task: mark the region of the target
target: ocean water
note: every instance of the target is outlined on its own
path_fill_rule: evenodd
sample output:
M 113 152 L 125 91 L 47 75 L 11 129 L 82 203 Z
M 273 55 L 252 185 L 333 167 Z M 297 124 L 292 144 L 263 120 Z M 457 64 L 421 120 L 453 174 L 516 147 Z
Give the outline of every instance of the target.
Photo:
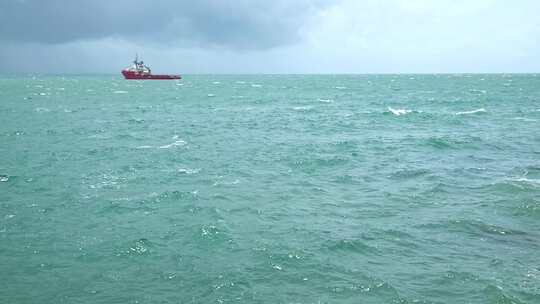
M 119 75 L 93 76 L 0 76 L 0 303 L 540 303 L 540 75 L 292 75 L 187 76 L 181 81 L 124 81 Z

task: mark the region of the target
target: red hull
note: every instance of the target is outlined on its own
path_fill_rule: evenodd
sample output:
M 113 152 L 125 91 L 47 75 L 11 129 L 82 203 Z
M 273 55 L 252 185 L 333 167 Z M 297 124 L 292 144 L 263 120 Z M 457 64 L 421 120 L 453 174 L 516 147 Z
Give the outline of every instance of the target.
M 122 73 L 125 79 L 134 80 L 166 80 L 181 79 L 181 75 L 155 75 L 151 74 L 141 73 L 134 71 L 122 70 Z

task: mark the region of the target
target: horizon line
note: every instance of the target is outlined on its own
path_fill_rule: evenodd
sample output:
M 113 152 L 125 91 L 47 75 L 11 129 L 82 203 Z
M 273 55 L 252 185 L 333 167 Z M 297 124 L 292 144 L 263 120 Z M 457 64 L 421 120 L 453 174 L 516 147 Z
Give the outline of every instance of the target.
M 356 76 L 383 75 L 536 75 L 540 74 L 540 70 L 539 72 L 379 72 L 351 73 L 317 73 L 319 72 L 311 73 L 250 73 L 224 73 L 220 72 L 214 73 L 184 73 L 180 75 L 192 75 L 196 76 L 217 75 L 229 76 L 240 75 L 266 75 L 270 76 L 274 75 L 279 76 L 293 75 L 334 76 L 351 76 L 358 75 Z M 12 75 L 16 76 L 23 75 L 27 76 L 34 75 L 61 76 L 61 75 L 78 76 L 102 75 L 105 76 L 121 76 L 121 73 L 110 73 L 88 72 L 79 73 L 73 72 L 37 72 L 39 73 L 31 72 L 0 72 L 0 75 L 5 76 Z

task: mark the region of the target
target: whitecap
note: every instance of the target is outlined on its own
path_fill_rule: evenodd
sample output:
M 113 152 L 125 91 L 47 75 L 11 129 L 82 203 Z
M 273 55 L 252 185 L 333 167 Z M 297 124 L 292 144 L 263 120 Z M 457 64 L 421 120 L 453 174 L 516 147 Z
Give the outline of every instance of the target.
M 471 93 L 482 94 L 486 94 L 487 92 L 486 90 L 472 89 L 470 91 Z
M 211 186 L 228 185 L 235 185 L 240 183 L 240 180 L 238 179 L 236 179 L 230 182 L 225 182 L 219 181 L 213 182 L 215 183 Z M 217 177 L 220 178 L 222 178 L 222 176 Z
M 215 84 L 221 84 L 221 82 L 217 81 L 215 81 L 211 83 Z
M 511 181 L 524 183 L 535 186 L 540 187 L 540 179 L 530 179 L 523 177 L 519 178 L 514 178 L 509 180 Z
M 300 106 L 296 107 L 293 107 L 293 110 L 298 111 L 308 111 L 312 109 L 312 107 L 308 106 Z
M 145 145 L 136 147 L 138 149 L 150 149 L 155 147 L 152 146 Z
M 334 89 L 343 90 L 348 88 L 344 86 L 337 86 L 333 88 L 336 88 Z
M 332 99 L 325 99 L 319 98 L 318 101 L 326 103 L 332 103 L 335 101 Z
M 483 108 L 481 108 L 479 109 L 468 111 L 456 112 L 455 115 L 464 115 L 468 114 L 483 113 L 487 111 Z
M 39 107 L 34 109 L 36 110 L 34 111 L 39 112 L 50 112 L 50 109 L 42 107 Z
M 528 122 L 537 122 L 535 121 L 537 120 L 528 118 L 522 117 L 516 117 L 512 119 L 514 120 L 518 120 Z
M 129 92 L 127 91 L 118 90 L 113 92 L 115 94 L 126 94 Z
M 178 168 L 177 171 L 179 173 L 186 174 L 188 175 L 195 174 L 199 173 L 201 169 L 199 168 L 195 169 L 183 168 Z
M 182 146 L 186 144 L 187 143 L 183 140 L 176 140 L 176 141 L 170 144 L 166 145 L 159 146 L 159 149 L 168 149 L 173 147 Z
M 263 86 L 259 84 L 258 84 L 251 84 L 251 87 L 257 87 L 258 88 Z
M 9 176 L 5 175 L 0 175 L 0 182 L 5 182 L 9 181 Z
M 207 97 L 214 97 L 217 95 L 213 94 L 207 94 Z
M 413 112 L 412 110 L 404 109 L 394 109 L 390 107 L 388 107 L 388 111 L 389 111 L 393 114 L 397 116 L 409 114 L 409 113 Z

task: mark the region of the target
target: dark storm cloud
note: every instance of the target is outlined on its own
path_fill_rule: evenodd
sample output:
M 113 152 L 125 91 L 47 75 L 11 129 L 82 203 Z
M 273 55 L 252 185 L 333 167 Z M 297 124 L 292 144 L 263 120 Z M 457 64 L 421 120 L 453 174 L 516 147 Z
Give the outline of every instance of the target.
M 1 0 L 0 5 L 0 40 L 16 43 L 33 43 L 56 44 L 85 40 L 91 40 L 111 37 L 183 45 L 209 45 L 257 49 L 278 46 L 293 43 L 298 39 L 298 30 L 312 11 L 330 1 L 312 0 L 298 0 L 294 1 L 282 0 L 265 1 L 255 0 L 194 0 L 190 1 L 178 0 L 143 0 L 139 1 L 129 0 Z

